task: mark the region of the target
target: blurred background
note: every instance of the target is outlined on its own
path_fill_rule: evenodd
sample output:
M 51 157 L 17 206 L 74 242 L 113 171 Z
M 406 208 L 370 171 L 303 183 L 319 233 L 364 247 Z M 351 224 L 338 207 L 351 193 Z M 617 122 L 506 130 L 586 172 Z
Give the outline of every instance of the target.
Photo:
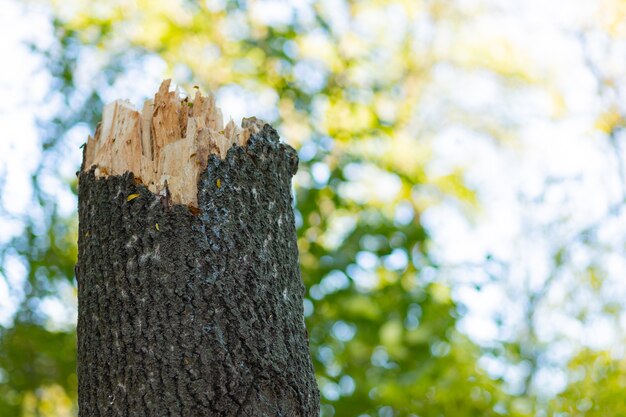
M 302 274 L 308 291 L 304 303 L 313 359 L 322 396 L 322 416 L 390 417 L 489 416 L 625 416 L 626 360 L 623 355 L 626 324 L 626 177 L 624 161 L 626 114 L 626 0 L 292 0 L 99 0 L 0 0 L 0 344 L 0 416 L 76 416 L 75 336 L 76 177 L 86 136 L 94 130 L 104 103 L 127 97 L 138 105 L 153 94 L 164 77 L 191 92 L 195 85 L 215 93 L 226 117 L 258 116 L 274 124 L 285 141 L 297 149 L 302 163 L 293 183 Z

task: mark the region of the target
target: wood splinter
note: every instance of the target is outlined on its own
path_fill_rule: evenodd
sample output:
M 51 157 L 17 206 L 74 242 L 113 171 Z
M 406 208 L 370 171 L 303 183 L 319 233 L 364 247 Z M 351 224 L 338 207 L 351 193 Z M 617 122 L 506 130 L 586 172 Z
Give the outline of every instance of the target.
M 200 174 L 206 167 L 209 155 L 214 154 L 224 159 L 228 151 L 233 145 L 246 146 L 250 136 L 262 130 L 265 122 L 254 117 L 242 119 L 241 127 L 235 125 L 232 119 L 224 126 L 222 112 L 216 105 L 214 94 L 203 96 L 197 88 L 192 102 L 187 98 L 181 99 L 177 91 L 170 91 L 171 79 L 163 81 L 153 99 L 146 100 L 140 112 L 127 100 L 117 100 L 104 107 L 102 121 L 97 127 L 94 137 L 89 136 L 85 150 L 82 170 L 86 171 L 95 166 L 96 177 L 106 177 L 110 175 L 121 175 L 128 171 L 132 172 L 150 191 L 156 194 L 170 193 L 172 203 L 197 207 L 197 184 Z

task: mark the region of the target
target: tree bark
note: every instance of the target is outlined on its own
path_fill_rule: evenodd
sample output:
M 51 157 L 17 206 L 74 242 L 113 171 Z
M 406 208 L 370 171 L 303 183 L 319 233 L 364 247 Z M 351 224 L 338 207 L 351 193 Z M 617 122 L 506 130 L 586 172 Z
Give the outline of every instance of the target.
M 253 135 L 245 147 L 234 145 L 224 159 L 212 154 L 198 182 L 198 210 L 170 202 L 167 196 L 156 196 L 129 173 L 97 179 L 93 168 L 79 173 L 78 342 L 79 417 L 118 416 L 319 416 L 319 397 L 310 356 L 302 306 L 304 287 L 300 276 L 290 181 L 297 169 L 297 155 L 291 146 L 279 142 L 277 133 L 267 124 L 260 133 Z

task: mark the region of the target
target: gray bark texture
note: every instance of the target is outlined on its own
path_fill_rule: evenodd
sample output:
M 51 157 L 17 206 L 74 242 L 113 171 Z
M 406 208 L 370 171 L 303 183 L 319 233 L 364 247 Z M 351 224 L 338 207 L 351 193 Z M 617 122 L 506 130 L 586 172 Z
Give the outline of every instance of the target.
M 78 329 L 79 417 L 122 416 L 319 416 L 319 396 L 309 351 L 302 306 L 304 288 L 300 275 L 290 180 L 297 170 L 298 158 L 292 147 L 280 142 L 276 133 L 268 124 L 261 132 L 253 136 L 246 147 L 233 146 L 224 160 L 212 154 L 198 184 L 199 211 L 168 203 L 167 198 L 155 195 L 134 179 L 133 173 L 96 179 L 94 169 L 80 171 L 79 182 Z M 128 196 L 136 193 L 140 195 L 128 201 Z

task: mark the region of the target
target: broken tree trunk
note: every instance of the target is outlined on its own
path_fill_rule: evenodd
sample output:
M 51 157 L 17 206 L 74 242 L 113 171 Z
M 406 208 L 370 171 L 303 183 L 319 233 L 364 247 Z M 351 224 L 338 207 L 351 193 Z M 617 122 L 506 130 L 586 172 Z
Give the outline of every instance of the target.
M 294 149 L 280 141 L 274 129 L 255 119 L 245 119 L 241 129 L 230 123 L 224 128 L 212 96 L 181 100 L 177 93 L 169 92 L 169 80 L 140 113 L 122 101 L 107 106 L 95 137 L 88 140 L 79 177 L 78 340 L 79 417 L 120 416 L 319 416 L 319 400 L 303 317 L 302 299 L 304 289 L 300 275 L 290 184 L 298 163 Z

